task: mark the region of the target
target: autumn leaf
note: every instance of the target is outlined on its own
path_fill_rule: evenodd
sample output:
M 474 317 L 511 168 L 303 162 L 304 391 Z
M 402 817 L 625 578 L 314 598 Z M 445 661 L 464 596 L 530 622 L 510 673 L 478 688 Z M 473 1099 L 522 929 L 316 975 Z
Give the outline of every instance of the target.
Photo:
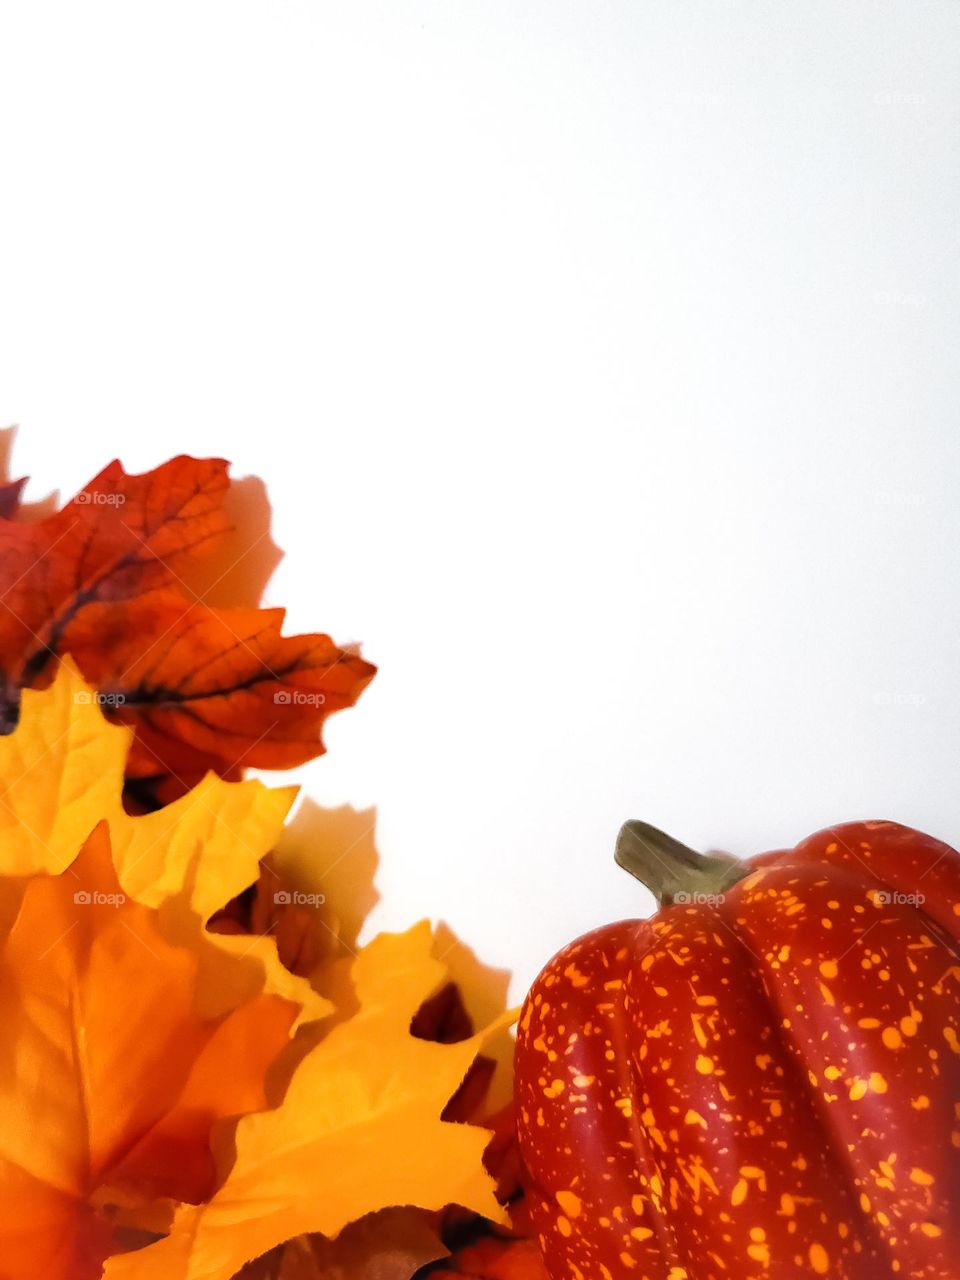
M 230 784 L 210 774 L 190 793 L 157 812 L 132 817 L 122 806 L 124 767 L 132 735 L 129 729 L 110 725 L 71 661 L 66 661 L 48 691 L 24 691 L 20 728 L 0 740 L 0 869 L 5 875 L 60 874 L 69 866 L 89 832 L 103 819 L 109 824 L 113 860 L 123 892 L 145 905 L 162 911 L 164 929 L 169 939 L 195 948 L 199 965 L 197 998 L 206 1014 L 217 1015 L 265 985 L 271 993 L 296 1001 L 313 1018 L 330 1009 L 305 980 L 289 972 L 279 961 L 273 938 L 232 938 L 208 933 L 207 921 L 220 907 L 256 880 L 261 860 L 278 839 L 296 791 L 292 788 L 270 789 L 253 780 Z
M 176 592 L 152 592 L 133 601 L 90 605 L 68 629 L 63 642 L 87 678 L 101 690 L 124 691 L 116 718 L 136 725 L 138 732 L 127 771 L 134 778 L 156 774 L 158 761 L 170 760 L 169 743 L 176 742 L 175 764 L 178 772 L 193 776 L 211 767 L 224 776 L 240 767 L 283 768 L 301 764 L 320 749 L 316 741 L 318 718 L 352 705 L 363 683 L 366 663 L 342 651 L 326 636 L 282 637 L 283 610 L 231 609 L 213 610 L 202 604 L 187 605 Z M 163 638 L 145 644 L 144 637 Z
M 333 1245 L 350 1224 L 394 1207 L 415 1206 L 434 1213 L 453 1203 L 496 1222 L 504 1219 L 482 1160 L 489 1130 L 448 1118 L 449 1100 L 463 1097 L 482 1047 L 512 1019 L 509 1014 L 469 1037 L 429 924 L 376 939 L 360 951 L 350 969 L 351 1002 L 336 1011 L 308 982 L 282 966 L 273 937 L 212 933 L 207 922 L 255 881 L 286 816 L 293 792 L 209 776 L 193 791 L 156 812 L 132 816 L 122 804 L 123 770 L 132 731 L 108 723 L 72 662 L 63 662 L 46 691 L 24 691 L 19 727 L 0 741 L 0 1011 L 5 1031 L 0 1058 L 0 1264 L 4 1280 L 94 1280 L 106 1258 L 106 1277 L 230 1280 L 245 1264 L 299 1237 L 322 1235 Z M 423 1259 L 427 1236 L 411 1252 L 384 1239 L 363 1246 L 369 1259 L 415 1268 Z
M 415 1038 L 408 1029 L 414 1014 L 445 978 L 445 967 L 431 956 L 432 932 L 425 922 L 400 935 L 381 935 L 361 951 L 352 968 L 359 1012 L 337 1026 L 300 1062 L 277 1109 L 240 1119 L 235 1129 L 235 1161 L 220 1188 L 205 1205 L 180 1207 L 169 1237 L 139 1252 L 111 1259 L 104 1273 L 109 1280 L 229 1280 L 248 1262 L 295 1236 L 315 1232 L 334 1238 L 348 1223 L 380 1208 L 409 1204 L 437 1211 L 453 1201 L 493 1221 L 504 1221 L 490 1176 L 483 1170 L 482 1155 L 490 1134 L 476 1126 L 442 1121 L 439 1116 L 485 1042 L 513 1017 L 509 1015 L 471 1038 L 449 1046 Z
M 494 1233 L 488 1224 L 477 1220 L 468 1242 L 447 1247 L 444 1216 L 406 1207 L 381 1211 L 349 1225 L 334 1241 L 315 1235 L 297 1237 L 242 1268 L 234 1280 L 450 1280 L 459 1277 L 471 1277 L 475 1280 L 549 1280 L 539 1247 L 534 1240 Z
M 304 798 L 267 858 L 262 861 L 258 881 L 214 917 L 209 926 L 223 932 L 255 934 L 268 933 L 275 937 L 283 963 L 294 972 L 310 978 L 326 995 L 331 984 L 343 988 L 338 1005 L 356 1007 L 344 969 L 359 948 L 358 937 L 364 921 L 379 897 L 374 884 L 379 861 L 375 838 L 376 810 L 356 810 L 346 805 L 335 809 L 323 808 Z M 505 1007 L 504 1000 L 482 1012 L 478 1026 L 490 1021 Z M 452 953 L 444 946 L 448 966 Z
M 334 1241 L 318 1235 L 298 1237 L 243 1268 L 235 1280 L 409 1280 L 424 1265 L 445 1255 L 447 1251 L 440 1237 L 438 1215 L 409 1207 L 398 1207 L 373 1213 L 347 1226 Z
M 457 1277 L 472 1277 L 476 1280 L 549 1280 L 539 1247 L 534 1240 L 505 1238 L 487 1236 L 457 1251 L 448 1261 L 421 1273 L 423 1280 L 453 1280 Z
M 8 485 L 0 497 L 0 728 L 8 731 L 16 724 L 21 689 L 49 684 L 59 657 L 71 653 L 110 717 L 136 729 L 127 771 L 133 795 L 147 808 L 181 794 L 210 770 L 235 778 L 243 767 L 280 768 L 302 763 L 322 752 L 321 728 L 328 714 L 353 704 L 375 670 L 354 652 L 337 647 L 326 635 L 282 636 L 283 610 L 213 607 L 187 585 L 196 562 L 217 552 L 229 530 L 223 507 L 229 484 L 224 461 L 179 457 L 141 476 L 127 475 L 115 461 L 60 510 L 31 524 L 15 518 L 19 489 Z
M 22 491 L 26 482 L 24 478 L 14 481 L 0 484 L 0 519 L 11 519 L 15 518 L 20 509 Z
M 283 636 L 283 610 L 257 608 L 242 596 L 228 539 L 226 463 L 181 457 L 138 477 L 112 464 L 61 510 L 20 508 L 21 481 L 0 487 L 0 1012 L 0 1272 L 5 1280 L 235 1280 L 408 1280 L 426 1264 L 466 1275 L 475 1253 L 509 1249 L 514 1265 L 526 1242 L 510 1237 L 504 1190 L 502 1118 L 488 1120 L 493 1081 L 508 1085 L 509 1015 L 471 952 L 425 923 L 357 949 L 357 931 L 373 891 L 351 868 L 351 901 L 320 910 L 331 875 L 280 837 L 295 792 L 241 780 L 245 767 L 287 767 L 318 755 L 325 716 L 354 703 L 375 669 L 325 635 Z M 365 846 L 369 819 L 356 814 L 348 849 Z M 532 1272 L 489 1271 L 500 1280 L 542 1280 Z
M 227 898 L 276 835 L 290 800 L 254 782 L 232 784 L 211 778 L 202 799 L 192 796 L 156 814 L 132 818 L 121 807 L 122 766 L 131 733 L 106 723 L 74 668 L 65 663 L 48 691 L 26 693 L 19 727 L 0 743 L 0 1071 L 0 1262 L 4 1280 L 95 1280 L 104 1258 L 116 1248 L 118 1224 L 163 1222 L 170 1201 L 200 1201 L 214 1192 L 218 1174 L 211 1137 L 218 1123 L 267 1106 L 266 1071 L 288 1045 L 304 999 L 313 1017 L 328 1010 L 306 984 L 281 968 L 271 939 L 259 939 L 252 955 L 234 954 L 203 928 L 210 902 Z M 230 820 L 242 819 L 250 845 L 245 858 L 231 857 Z

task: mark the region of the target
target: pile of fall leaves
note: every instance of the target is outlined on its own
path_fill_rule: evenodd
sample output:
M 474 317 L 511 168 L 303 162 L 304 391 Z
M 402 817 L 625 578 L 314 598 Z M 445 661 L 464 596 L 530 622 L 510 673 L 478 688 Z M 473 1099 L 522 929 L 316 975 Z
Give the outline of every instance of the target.
M 0 486 L 0 661 L 3 673 L 0 749 L 0 1260 L 4 1280 L 404 1280 L 468 1275 L 496 1280 L 546 1280 L 536 1243 L 528 1237 L 509 1105 L 510 1013 L 491 1006 L 491 990 L 452 973 L 456 949 L 427 922 L 357 945 L 362 909 L 339 892 L 334 868 L 352 856 L 321 822 L 313 837 L 286 822 L 296 791 L 243 778 L 245 768 L 290 768 L 320 754 L 325 716 L 354 703 L 375 672 L 359 654 L 321 634 L 284 637 L 282 612 L 245 600 L 241 562 L 257 559 L 223 462 L 179 457 L 144 475 L 128 475 L 114 462 L 59 511 L 22 509 L 19 482 Z

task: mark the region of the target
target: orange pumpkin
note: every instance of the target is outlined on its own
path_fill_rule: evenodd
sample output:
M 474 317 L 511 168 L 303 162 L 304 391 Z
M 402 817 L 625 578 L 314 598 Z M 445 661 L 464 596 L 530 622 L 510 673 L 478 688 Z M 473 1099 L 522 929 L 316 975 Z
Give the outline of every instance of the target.
M 645 824 L 633 822 L 621 831 L 617 859 L 655 891 L 662 905 L 653 918 L 608 925 L 570 944 L 540 973 L 525 1003 L 518 1033 L 516 1091 L 519 1136 L 530 1208 L 551 1280 L 769 1280 L 826 1275 L 841 1280 L 958 1280 L 960 1258 L 960 854 L 935 839 L 891 822 L 854 823 L 819 832 L 796 847 L 743 862 L 698 855 Z

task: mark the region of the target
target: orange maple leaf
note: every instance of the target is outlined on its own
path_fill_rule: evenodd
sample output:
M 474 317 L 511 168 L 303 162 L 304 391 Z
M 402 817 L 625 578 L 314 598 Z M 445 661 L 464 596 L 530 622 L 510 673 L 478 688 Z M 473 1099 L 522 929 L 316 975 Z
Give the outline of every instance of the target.
M 412 1034 L 411 1022 L 450 978 L 428 923 L 369 942 L 349 964 L 350 1000 L 336 1006 L 281 964 L 275 939 L 208 929 L 224 904 L 253 885 L 267 849 L 274 848 L 294 791 L 208 776 L 187 795 L 145 816 L 128 814 L 121 802 L 123 769 L 132 731 L 107 723 L 71 661 L 64 661 L 46 691 L 25 690 L 18 728 L 0 740 L 0 1020 L 0 1272 L 6 1280 L 92 1280 L 99 1275 L 177 1280 L 231 1280 L 247 1263 L 300 1237 L 323 1235 L 331 1242 L 353 1222 L 405 1204 L 437 1214 L 452 1202 L 492 1222 L 505 1220 L 481 1158 L 490 1134 L 483 1127 L 447 1116 L 479 1053 L 513 1021 L 507 1013 L 469 1037 L 448 994 L 426 1006 L 420 1030 L 452 1037 L 448 1044 Z M 413 1267 L 437 1248 L 435 1231 L 410 1235 L 355 1243 L 360 1255 Z M 338 1266 L 347 1243 L 325 1259 Z
M 382 934 L 361 950 L 351 969 L 359 1007 L 352 1016 L 338 1023 L 300 1060 L 276 1109 L 240 1118 L 234 1133 L 233 1162 L 212 1197 L 201 1206 L 180 1205 L 167 1237 L 143 1250 L 110 1259 L 104 1276 L 115 1280 L 231 1280 L 245 1263 L 298 1236 L 316 1233 L 332 1238 L 365 1214 L 402 1204 L 436 1211 L 453 1202 L 495 1222 L 505 1218 L 481 1159 L 489 1134 L 481 1127 L 442 1120 L 443 1109 L 487 1041 L 514 1019 L 509 1012 L 472 1038 L 449 1045 L 423 1040 L 410 1035 L 411 1017 L 447 977 L 443 964 L 432 957 L 433 934 L 427 921 L 399 935 Z
M 0 1089 L 0 1185 L 3 1189 L 0 1250 L 4 1280 L 42 1276 L 47 1280 L 81 1280 L 100 1276 L 103 1260 L 114 1250 L 113 1227 L 119 1208 L 166 1198 L 196 1202 L 210 1195 L 216 1173 L 209 1140 L 215 1120 L 265 1107 L 264 1072 L 288 1040 L 297 1009 L 291 1002 L 269 994 L 256 996 L 219 1018 L 200 1018 L 195 1008 L 198 956 L 166 939 L 154 912 L 124 895 L 114 870 L 106 824 L 100 824 L 62 875 L 38 875 L 28 881 L 0 955 L 0 1018 L 5 1030 L 0 1052 L 0 1077 L 18 1087 Z M 20 889 L 16 882 L 2 881 L 6 909 Z
M 170 1224 L 173 1203 L 199 1203 L 213 1194 L 219 1177 L 213 1137 L 221 1123 L 267 1106 L 266 1072 L 290 1042 L 295 1022 L 321 1019 L 332 1007 L 280 964 L 273 940 L 219 938 L 204 929 L 210 913 L 251 881 L 260 859 L 277 837 L 293 795 L 289 788 L 271 791 L 255 781 L 228 783 L 211 776 L 187 797 L 149 815 L 131 817 L 121 805 L 123 766 L 132 733 L 106 723 L 72 664 L 63 663 L 47 691 L 24 691 L 20 725 L 0 741 L 0 1129 L 0 1271 L 6 1280 L 94 1280 L 106 1256 L 162 1234 Z
M 187 586 L 194 561 L 215 552 L 230 529 L 223 508 L 229 484 L 226 462 L 178 457 L 143 475 L 129 475 L 114 461 L 60 510 L 32 524 L 16 520 L 16 486 L 8 486 L 0 502 L 0 729 L 8 732 L 16 723 L 21 689 L 49 684 L 57 657 L 71 653 L 110 717 L 137 730 L 127 770 L 135 796 L 148 808 L 183 793 L 209 770 L 234 779 L 245 766 L 285 769 L 322 753 L 321 728 L 326 716 L 355 702 L 376 669 L 323 634 L 284 637 L 282 609 L 214 608 Z
M 439 1215 L 406 1206 L 371 1213 L 349 1225 L 333 1240 L 315 1235 L 297 1237 L 243 1268 L 234 1280 L 410 1280 L 419 1267 L 447 1254 L 439 1233 Z

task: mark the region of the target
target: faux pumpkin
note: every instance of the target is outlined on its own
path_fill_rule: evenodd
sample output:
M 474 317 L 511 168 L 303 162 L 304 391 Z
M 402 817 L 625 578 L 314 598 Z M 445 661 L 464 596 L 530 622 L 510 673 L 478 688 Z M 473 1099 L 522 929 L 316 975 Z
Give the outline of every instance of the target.
M 551 1280 L 783 1280 L 826 1275 L 838 1280 L 958 1280 L 960 1262 L 960 854 L 933 838 L 892 822 L 856 822 L 820 832 L 794 848 L 743 862 L 698 855 L 643 823 L 631 822 L 620 832 L 617 860 L 656 892 L 662 907 L 652 918 L 612 923 L 562 949 L 536 980 L 521 1015 L 517 1049 L 518 1128 L 532 1214 Z

